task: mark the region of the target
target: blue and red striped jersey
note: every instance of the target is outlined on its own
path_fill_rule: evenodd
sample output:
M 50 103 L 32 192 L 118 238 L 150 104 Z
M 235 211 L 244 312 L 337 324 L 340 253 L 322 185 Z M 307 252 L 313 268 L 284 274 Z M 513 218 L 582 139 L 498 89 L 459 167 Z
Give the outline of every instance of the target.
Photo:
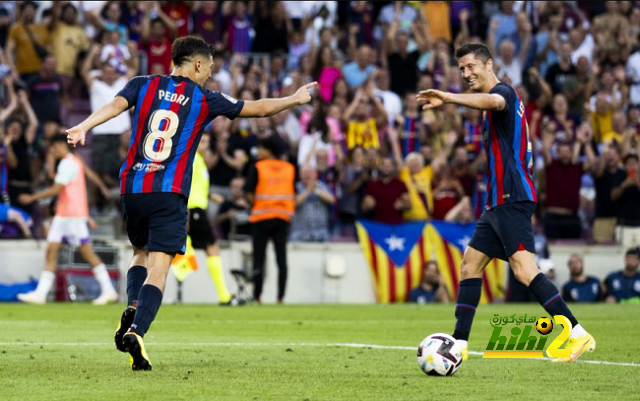
M 135 106 L 135 111 L 130 144 L 126 159 L 120 170 L 121 194 L 139 193 L 172 192 L 189 196 L 191 183 L 193 161 L 205 126 L 215 117 L 222 115 L 230 119 L 237 117 L 244 105 L 244 101 L 234 99 L 224 94 L 207 90 L 185 77 L 168 75 L 136 76 L 117 94 L 127 100 L 129 108 Z
M 523 104 L 513 88 L 503 83 L 499 83 L 491 89 L 490 93 L 499 95 L 505 99 L 505 108 L 501 111 L 492 111 L 488 110 L 484 112 L 484 127 L 483 140 L 487 155 L 487 163 L 485 179 L 487 190 L 487 210 L 506 203 L 526 201 L 537 202 L 536 189 L 532 177 L 533 171 L 532 145 L 530 140 L 528 127 L 525 117 L 525 109 Z

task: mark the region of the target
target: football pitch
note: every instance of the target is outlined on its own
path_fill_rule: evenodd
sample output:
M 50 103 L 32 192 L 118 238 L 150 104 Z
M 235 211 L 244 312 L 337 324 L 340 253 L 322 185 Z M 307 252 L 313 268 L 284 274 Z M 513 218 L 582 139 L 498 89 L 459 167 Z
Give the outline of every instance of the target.
M 416 347 L 425 336 L 438 332 L 453 332 L 453 305 L 323 306 L 248 306 L 237 308 L 197 305 L 164 305 L 144 341 L 153 366 L 152 372 L 131 372 L 127 355 L 115 350 L 112 339 L 123 305 L 100 307 L 83 304 L 51 304 L 43 306 L 4 304 L 0 306 L 0 400 L 350 400 L 450 400 L 528 399 L 582 400 L 593 399 L 640 400 L 639 309 L 637 305 L 581 305 L 572 307 L 579 320 L 596 338 L 598 348 L 578 363 L 558 364 L 543 360 L 505 359 L 483 359 L 479 352 L 486 348 L 492 329 L 489 323 L 494 314 L 509 315 L 514 313 L 544 316 L 543 309 L 533 304 L 481 305 L 476 315 L 469 349 L 474 352 L 453 377 L 427 377 L 416 363 Z M 560 332 L 554 330 L 549 339 L 555 338 Z

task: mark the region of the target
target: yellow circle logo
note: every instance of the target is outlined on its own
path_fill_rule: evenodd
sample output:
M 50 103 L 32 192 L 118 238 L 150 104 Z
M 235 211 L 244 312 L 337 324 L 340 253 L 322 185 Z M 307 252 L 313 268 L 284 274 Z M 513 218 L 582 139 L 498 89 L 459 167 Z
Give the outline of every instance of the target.
M 536 329 L 539 333 L 543 335 L 547 335 L 552 331 L 553 327 L 553 323 L 550 317 L 542 317 L 537 320 L 536 325 Z

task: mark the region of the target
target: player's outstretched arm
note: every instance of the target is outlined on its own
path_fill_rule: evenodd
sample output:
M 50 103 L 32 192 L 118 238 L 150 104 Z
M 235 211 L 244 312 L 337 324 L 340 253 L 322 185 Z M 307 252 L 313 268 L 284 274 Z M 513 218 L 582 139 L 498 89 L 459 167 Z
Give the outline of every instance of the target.
M 129 108 L 128 101 L 124 98 L 120 96 L 116 96 L 112 101 L 93 113 L 81 123 L 76 126 L 66 130 L 68 137 L 68 142 L 73 148 L 79 143 L 84 146 L 86 133 L 95 127 L 117 116 Z
M 482 93 L 460 94 L 439 91 L 439 90 L 430 89 L 428 90 L 419 92 L 416 96 L 417 101 L 425 103 L 423 109 L 430 109 L 441 106 L 446 103 L 450 103 L 481 110 L 489 110 L 502 111 L 505 107 L 505 99 L 501 96 L 497 94 Z
M 309 103 L 312 99 L 308 90 L 317 86 L 317 81 L 303 86 L 297 90 L 295 94 L 291 96 L 280 98 L 271 98 L 254 101 L 245 101 L 243 108 L 239 115 L 241 117 L 269 117 L 294 106 Z

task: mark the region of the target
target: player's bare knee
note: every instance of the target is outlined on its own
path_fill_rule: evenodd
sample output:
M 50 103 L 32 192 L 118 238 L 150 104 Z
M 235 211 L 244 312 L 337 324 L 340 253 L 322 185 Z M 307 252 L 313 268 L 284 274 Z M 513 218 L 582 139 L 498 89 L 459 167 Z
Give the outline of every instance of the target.
M 477 264 L 471 263 L 468 257 L 463 257 L 460 268 L 461 272 L 461 280 L 472 278 L 481 277 L 481 270 Z

